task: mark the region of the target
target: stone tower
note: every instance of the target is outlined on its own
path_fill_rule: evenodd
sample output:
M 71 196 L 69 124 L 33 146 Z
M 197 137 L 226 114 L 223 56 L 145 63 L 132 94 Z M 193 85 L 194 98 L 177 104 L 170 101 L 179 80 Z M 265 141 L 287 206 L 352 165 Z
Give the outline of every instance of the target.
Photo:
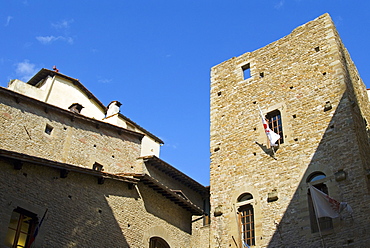
M 242 247 L 242 240 L 250 246 L 261 247 L 364 247 L 370 242 L 369 187 L 370 152 L 368 134 L 370 111 L 366 89 L 328 14 L 324 14 L 316 19 L 297 28 L 290 34 L 262 48 L 230 59 L 211 68 L 211 212 L 212 216 L 210 236 L 211 247 Z M 344 210 L 338 218 L 316 217 L 308 185 L 314 186 L 340 202 L 346 202 L 353 208 L 353 213 Z M 259 112 L 259 107 L 274 133 L 279 133 L 281 138 L 276 142 L 278 146 L 272 147 L 267 139 Z

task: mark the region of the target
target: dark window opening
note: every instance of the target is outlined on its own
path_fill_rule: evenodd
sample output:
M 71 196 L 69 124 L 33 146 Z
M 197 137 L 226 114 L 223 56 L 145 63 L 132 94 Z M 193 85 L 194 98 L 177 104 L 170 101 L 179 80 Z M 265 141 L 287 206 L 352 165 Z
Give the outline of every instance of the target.
M 53 129 L 53 127 L 47 124 L 45 128 L 45 133 L 49 135 L 51 135 L 51 133 Z
M 36 214 L 30 212 L 24 209 L 17 207 L 12 213 L 9 225 L 7 234 L 5 240 L 5 246 L 15 248 L 22 247 L 26 248 L 30 247 L 31 243 L 32 236 L 34 232 L 37 223 L 37 219 Z
M 266 116 L 266 118 L 268 121 L 269 126 L 272 131 L 280 135 L 280 139 L 275 143 L 278 144 L 283 144 L 284 142 L 284 138 L 282 124 L 281 114 L 279 110 L 275 110 L 271 112 L 269 112 Z
M 103 171 L 104 169 L 103 170 L 103 165 L 100 164 L 96 162 L 93 164 L 93 170 L 98 171 Z
M 244 80 L 249 78 L 251 77 L 250 70 L 250 65 L 249 63 L 243 66 L 242 65 L 243 75 Z
M 320 51 L 320 47 L 315 47 L 315 51 L 318 52 Z
M 321 231 L 333 229 L 333 225 L 332 218 L 328 217 L 324 217 L 316 218 L 316 215 L 313 203 L 310 192 L 310 190 L 308 190 L 307 196 L 308 200 L 309 214 L 310 218 L 311 232 L 314 233 Z M 314 173 L 308 177 L 307 182 L 312 182 L 326 178 L 325 174 L 321 172 L 316 172 Z M 328 187 L 323 183 L 318 183 L 320 184 L 312 185 L 316 188 L 328 195 Z
M 80 113 L 82 109 L 83 108 L 84 108 L 81 104 L 77 103 L 73 103 L 69 108 L 70 111 L 76 113 Z
M 309 183 L 307 182 L 312 182 L 326 178 L 326 175 L 324 173 L 320 172 L 315 172 L 313 173 L 308 177 L 306 182 Z
M 237 201 L 240 202 L 241 202 L 253 199 L 253 196 L 249 193 L 246 193 L 242 194 L 242 195 L 238 197 Z

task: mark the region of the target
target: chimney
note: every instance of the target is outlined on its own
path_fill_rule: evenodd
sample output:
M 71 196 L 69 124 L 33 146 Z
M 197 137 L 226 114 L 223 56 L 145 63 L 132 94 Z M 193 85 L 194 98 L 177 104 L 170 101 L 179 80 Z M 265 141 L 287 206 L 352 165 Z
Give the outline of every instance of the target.
M 120 106 L 123 105 L 119 102 L 117 101 L 113 101 L 108 105 L 108 109 L 106 114 L 106 118 L 107 118 L 114 115 L 119 113 L 120 111 Z

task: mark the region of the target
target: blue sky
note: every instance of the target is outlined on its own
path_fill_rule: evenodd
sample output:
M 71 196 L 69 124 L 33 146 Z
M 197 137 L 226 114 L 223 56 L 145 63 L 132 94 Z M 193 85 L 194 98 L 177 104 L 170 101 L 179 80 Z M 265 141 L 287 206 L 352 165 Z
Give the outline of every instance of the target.
M 209 98 L 210 68 L 230 58 L 262 47 L 287 35 L 295 28 L 325 13 L 330 14 L 365 83 L 370 89 L 370 72 L 367 67 L 370 50 L 370 1 L 346 0 L 204 0 L 145 0 L 132 1 L 120 0 L 102 1 L 74 0 L 55 1 L 27 0 L 5 0 L 0 2 L 0 30 L 1 34 L 0 59 L 0 86 L 6 87 L 9 80 L 17 78 L 27 80 L 42 68 L 52 69 L 53 64 L 57 66 L 61 73 L 80 80 L 88 89 L 106 105 L 113 100 L 122 102 L 121 113 L 162 139 L 165 143 L 161 150 L 161 158 L 204 185 L 209 185 Z

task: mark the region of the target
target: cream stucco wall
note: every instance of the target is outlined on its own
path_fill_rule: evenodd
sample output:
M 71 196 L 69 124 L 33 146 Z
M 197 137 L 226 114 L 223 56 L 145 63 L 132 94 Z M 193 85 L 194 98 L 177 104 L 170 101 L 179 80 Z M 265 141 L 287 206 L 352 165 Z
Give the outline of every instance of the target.
M 160 151 L 160 144 L 151 138 L 147 136 L 144 136 L 142 140 L 141 155 L 142 156 L 147 156 L 154 155 L 158 157 L 159 157 Z
M 69 81 L 56 76 L 54 82 L 51 87 L 50 93 L 48 98 L 44 101 L 51 104 L 62 108 L 67 109 L 74 103 L 78 103 L 85 107 L 81 110 L 81 114 L 93 118 L 100 120 L 105 117 L 105 110 L 101 109 L 93 99 L 89 99 L 79 88 L 74 85 Z M 68 97 L 64 97 L 67 93 Z
M 36 99 L 53 105 L 67 110 L 73 103 L 77 103 L 83 106 L 80 114 L 97 120 L 101 120 L 110 124 L 137 132 L 145 134 L 145 136 L 142 141 L 141 152 L 140 156 L 147 156 L 154 155 L 159 157 L 161 144 L 157 141 L 149 136 L 144 132 L 131 124 L 129 126 L 124 118 L 118 113 L 106 117 L 105 110 L 93 98 L 89 98 L 82 90 L 71 81 L 56 75 L 53 77 L 49 76 L 42 81 L 36 86 L 31 85 L 19 80 L 14 80 L 10 82 L 8 87 L 9 89 Z
M 68 109 L 73 103 L 77 103 L 81 104 L 84 108 L 82 109 L 81 114 L 94 119 L 101 120 L 105 117 L 105 110 L 100 107 L 93 99 L 89 99 L 84 92 L 83 92 L 70 81 L 57 76 L 51 77 L 50 76 L 45 79 L 45 81 L 38 86 L 34 86 L 25 83 L 19 80 L 15 80 L 10 83 L 8 88 L 12 90 L 17 92 L 64 109 Z

